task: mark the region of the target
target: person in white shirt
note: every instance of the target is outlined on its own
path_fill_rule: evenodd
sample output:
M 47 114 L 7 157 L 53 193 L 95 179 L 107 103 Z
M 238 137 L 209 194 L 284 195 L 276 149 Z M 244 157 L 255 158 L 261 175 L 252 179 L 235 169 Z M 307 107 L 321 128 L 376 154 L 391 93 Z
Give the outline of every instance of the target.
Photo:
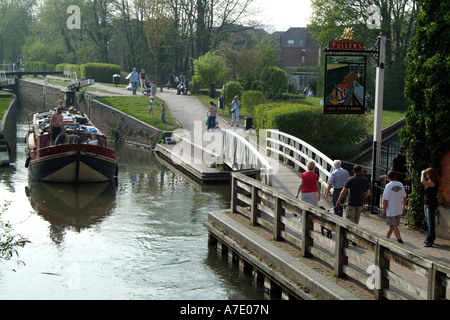
M 405 214 L 406 203 L 407 199 L 406 193 L 404 187 L 402 183 L 396 180 L 396 173 L 391 170 L 388 174 L 388 179 L 389 183 L 387 184 L 383 193 L 383 211 L 382 215 L 386 217 L 386 224 L 388 225 L 388 229 L 386 237 L 389 239 L 392 233 L 394 233 L 399 243 L 403 244 L 398 226 L 400 223 L 400 217 Z
M 98 145 L 98 140 L 95 133 L 93 133 L 91 134 L 91 138 L 88 142 L 88 144 L 94 145 Z

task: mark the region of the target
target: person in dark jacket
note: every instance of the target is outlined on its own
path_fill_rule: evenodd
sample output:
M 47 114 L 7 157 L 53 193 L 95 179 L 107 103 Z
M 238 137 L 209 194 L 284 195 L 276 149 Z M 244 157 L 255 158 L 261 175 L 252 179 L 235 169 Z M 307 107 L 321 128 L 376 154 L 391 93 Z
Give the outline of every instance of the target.
M 433 168 L 428 168 L 421 172 L 421 183 L 425 186 L 424 197 L 424 209 L 425 217 L 427 224 L 427 234 L 426 238 L 424 242 L 426 247 L 432 247 L 434 243 L 436 237 L 435 232 L 435 215 L 437 210 L 438 202 L 439 178 L 437 171 Z

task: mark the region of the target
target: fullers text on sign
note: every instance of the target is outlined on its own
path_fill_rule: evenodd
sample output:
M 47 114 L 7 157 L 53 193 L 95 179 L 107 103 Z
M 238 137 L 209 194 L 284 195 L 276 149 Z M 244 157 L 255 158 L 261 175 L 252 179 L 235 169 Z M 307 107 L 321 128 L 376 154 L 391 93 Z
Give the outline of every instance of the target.
M 364 49 L 364 44 L 363 42 L 353 41 L 330 41 L 329 44 L 329 49 L 332 50 L 340 50 L 359 51 L 363 51 Z

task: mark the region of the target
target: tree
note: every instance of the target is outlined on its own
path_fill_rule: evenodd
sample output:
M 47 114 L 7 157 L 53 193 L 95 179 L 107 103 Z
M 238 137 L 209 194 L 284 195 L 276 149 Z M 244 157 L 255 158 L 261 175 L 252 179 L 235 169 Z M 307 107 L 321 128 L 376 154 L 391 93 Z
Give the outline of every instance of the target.
M 191 85 L 194 92 L 202 88 L 209 88 L 210 83 L 214 83 L 216 88 L 222 85 L 226 78 L 227 71 L 225 63 L 222 57 L 215 52 L 209 52 L 204 55 L 193 61 L 194 67 L 194 74 Z
M 280 61 L 280 54 L 275 39 L 268 36 L 261 36 L 253 35 L 252 39 L 242 44 L 237 45 L 228 43 L 221 44 L 219 51 L 224 58 L 232 79 L 237 79 L 245 90 L 255 90 L 264 92 L 268 98 L 267 89 L 267 77 L 271 71 L 268 71 Z
M 145 32 L 147 39 L 148 45 L 155 61 L 156 78 L 155 81 L 158 81 L 158 66 L 160 55 L 160 51 L 162 47 L 166 32 L 168 28 L 171 21 L 166 12 L 165 4 L 164 0 L 154 0 L 150 2 L 144 8 L 145 15 L 146 17 Z
M 8 1 L 0 1 L 0 60 L 2 64 L 4 60 L 6 63 L 14 63 L 21 58 L 22 54 L 21 50 L 30 31 L 32 20 L 32 8 L 36 0 L 10 0 Z
M 450 3 L 445 1 L 422 0 L 420 4 L 420 9 L 417 19 L 416 35 L 413 40 L 413 50 L 408 56 L 408 62 L 405 93 L 412 103 L 406 113 L 406 126 L 400 133 L 402 143 L 408 151 L 411 171 L 410 175 L 412 186 L 412 191 L 409 197 L 409 208 L 407 218 L 409 223 L 418 225 L 423 217 L 422 193 L 423 187 L 420 181 L 420 172 L 428 167 L 439 168 L 441 158 L 446 150 L 450 150 L 450 137 L 448 133 L 448 126 L 450 122 L 450 97 L 448 93 L 448 76 L 450 72 Z

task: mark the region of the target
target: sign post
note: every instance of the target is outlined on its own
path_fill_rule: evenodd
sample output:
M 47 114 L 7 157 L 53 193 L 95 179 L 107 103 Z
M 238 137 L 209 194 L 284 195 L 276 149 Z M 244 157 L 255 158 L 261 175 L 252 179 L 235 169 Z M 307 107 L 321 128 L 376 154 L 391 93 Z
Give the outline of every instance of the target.
M 382 129 L 383 98 L 384 94 L 384 77 L 385 61 L 386 37 L 380 35 L 373 49 L 366 50 L 363 42 L 352 41 L 353 32 L 352 28 L 346 28 L 340 41 L 330 41 L 326 52 L 339 52 L 342 54 L 334 56 L 327 55 L 327 64 L 331 56 L 335 59 L 343 58 L 349 58 L 352 53 L 354 57 L 364 54 L 371 54 L 377 61 L 376 76 L 375 99 L 374 128 L 373 139 L 372 188 L 372 213 L 376 203 L 374 202 L 379 198 L 380 188 L 380 169 L 379 165 L 381 157 L 381 145 L 382 139 L 381 135 Z M 335 104 L 337 100 L 329 100 L 333 95 L 330 96 L 330 76 L 332 77 L 335 72 L 330 70 L 337 68 L 336 66 L 330 67 L 326 66 L 325 83 L 324 106 L 324 113 L 359 113 L 354 106 L 343 108 L 334 108 L 329 105 Z M 338 84 L 332 93 L 339 91 L 343 86 Z M 365 110 L 364 103 L 365 93 L 364 92 L 362 114 Z M 358 104 L 355 98 L 351 104 Z M 339 93 L 335 95 L 339 98 Z M 347 57 L 343 54 L 349 54 Z M 327 107 L 327 100 L 329 103 Z
M 372 180 L 372 189 L 374 194 L 372 197 L 373 200 L 377 199 L 375 195 L 379 193 L 380 181 L 380 169 L 379 165 L 381 157 L 381 146 L 382 138 L 381 134 L 382 130 L 382 117 L 383 107 L 384 85 L 385 52 L 386 44 L 386 36 L 379 36 L 379 47 L 378 64 L 376 70 L 375 104 L 374 119 L 373 147 Z M 372 202 L 372 208 L 374 208 L 375 203 Z M 378 186 L 378 191 L 376 194 L 375 190 Z

